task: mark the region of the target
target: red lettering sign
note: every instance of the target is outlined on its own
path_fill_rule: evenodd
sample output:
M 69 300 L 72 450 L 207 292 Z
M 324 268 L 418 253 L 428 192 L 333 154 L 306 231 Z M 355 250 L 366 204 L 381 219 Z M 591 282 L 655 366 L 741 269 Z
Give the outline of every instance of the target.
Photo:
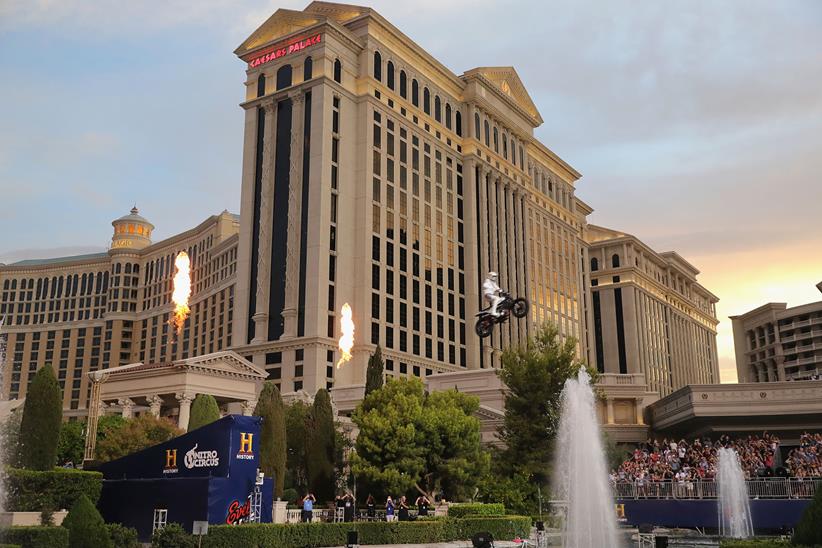
M 292 53 L 297 52 L 321 42 L 321 33 L 314 36 L 294 42 L 283 47 L 279 47 L 269 50 L 264 53 L 257 56 L 248 63 L 249 68 L 254 68 Z
M 246 500 L 245 504 L 241 506 L 239 500 L 234 500 L 229 506 L 225 523 L 230 525 L 234 525 L 242 523 L 250 517 L 250 500 Z

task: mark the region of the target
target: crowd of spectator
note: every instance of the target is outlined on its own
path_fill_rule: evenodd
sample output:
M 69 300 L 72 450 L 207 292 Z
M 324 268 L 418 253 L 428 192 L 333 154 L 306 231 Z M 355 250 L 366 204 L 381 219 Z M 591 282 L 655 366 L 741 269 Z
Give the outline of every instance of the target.
M 790 472 L 791 476 L 803 478 L 808 477 L 822 477 L 822 433 L 811 434 L 805 432 L 800 438 L 800 446 L 791 450 L 785 460 L 786 466 Z
M 723 447 L 734 449 L 739 456 L 742 469 L 747 479 L 762 477 L 817 477 L 822 476 L 822 434 L 802 434 L 799 447 L 791 450 L 784 462 L 780 450 L 780 438 L 765 431 L 761 436 L 755 435 L 734 439 L 723 435 L 716 442 L 707 437 L 688 442 L 683 439 L 649 440 L 635 449 L 630 457 L 611 473 L 611 482 L 616 483 L 643 483 L 663 481 L 689 482 L 699 480 L 710 480 L 716 477 L 718 462 L 718 450 Z

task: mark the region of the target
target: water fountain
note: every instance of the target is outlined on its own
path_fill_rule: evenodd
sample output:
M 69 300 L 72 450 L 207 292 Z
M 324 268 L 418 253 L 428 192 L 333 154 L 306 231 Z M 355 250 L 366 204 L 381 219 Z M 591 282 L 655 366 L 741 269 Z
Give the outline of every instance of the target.
M 719 531 L 722 536 L 737 538 L 747 538 L 753 536 L 753 527 L 749 499 L 744 475 L 736 451 L 728 448 L 721 448 L 718 453 L 718 470 L 717 477 L 719 493 L 718 502 L 718 509 Z
M 568 379 L 563 390 L 561 415 L 557 445 L 557 457 L 555 471 L 554 497 L 566 504 L 566 514 L 563 526 L 563 547 L 569 548 L 619 547 L 613 495 L 609 482 L 601 436 L 596 413 L 595 398 L 587 371 L 581 369 L 576 379 Z

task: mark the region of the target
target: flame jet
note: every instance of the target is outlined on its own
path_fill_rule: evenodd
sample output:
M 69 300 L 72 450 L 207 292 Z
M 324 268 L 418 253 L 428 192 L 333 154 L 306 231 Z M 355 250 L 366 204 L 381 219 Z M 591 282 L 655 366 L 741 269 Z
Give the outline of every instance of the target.
M 190 260 L 186 252 L 182 251 L 175 257 L 175 266 L 176 270 L 173 280 L 173 287 L 172 300 L 175 305 L 174 315 L 171 323 L 175 326 L 177 334 L 179 335 L 190 312 L 189 301 L 191 293 Z
M 342 335 L 339 340 L 339 348 L 341 352 L 341 356 L 336 365 L 337 369 L 352 358 L 351 352 L 354 342 L 354 332 L 355 328 L 352 316 L 352 310 L 349 304 L 345 303 L 342 308 L 340 322 Z

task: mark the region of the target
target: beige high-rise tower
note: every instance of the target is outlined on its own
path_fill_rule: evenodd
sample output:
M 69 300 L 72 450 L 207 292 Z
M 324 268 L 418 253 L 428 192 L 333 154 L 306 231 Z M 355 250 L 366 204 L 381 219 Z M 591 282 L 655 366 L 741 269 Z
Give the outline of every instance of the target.
M 580 174 L 533 137 L 543 120 L 513 67 L 481 67 L 455 75 L 371 8 L 315 1 L 302 11 L 278 10 L 234 52 L 247 64 L 244 153 L 234 349 L 268 370 L 284 392 L 363 384 L 367 358 L 379 344 L 386 360 L 386 374 L 424 377 L 435 372 L 498 367 L 501 349 L 521 342 L 544 321 L 555 321 L 563 335 L 578 338 L 580 355 L 585 355 L 582 313 L 584 248 L 580 234 L 590 209 L 574 197 L 574 185 Z M 531 315 L 497 329 L 491 338 L 480 340 L 473 330 L 473 315 L 482 305 L 478 294 L 486 271 L 499 271 L 502 286 L 532 302 Z M 337 370 L 340 307 L 346 302 L 352 307 L 356 330 L 352 361 Z

